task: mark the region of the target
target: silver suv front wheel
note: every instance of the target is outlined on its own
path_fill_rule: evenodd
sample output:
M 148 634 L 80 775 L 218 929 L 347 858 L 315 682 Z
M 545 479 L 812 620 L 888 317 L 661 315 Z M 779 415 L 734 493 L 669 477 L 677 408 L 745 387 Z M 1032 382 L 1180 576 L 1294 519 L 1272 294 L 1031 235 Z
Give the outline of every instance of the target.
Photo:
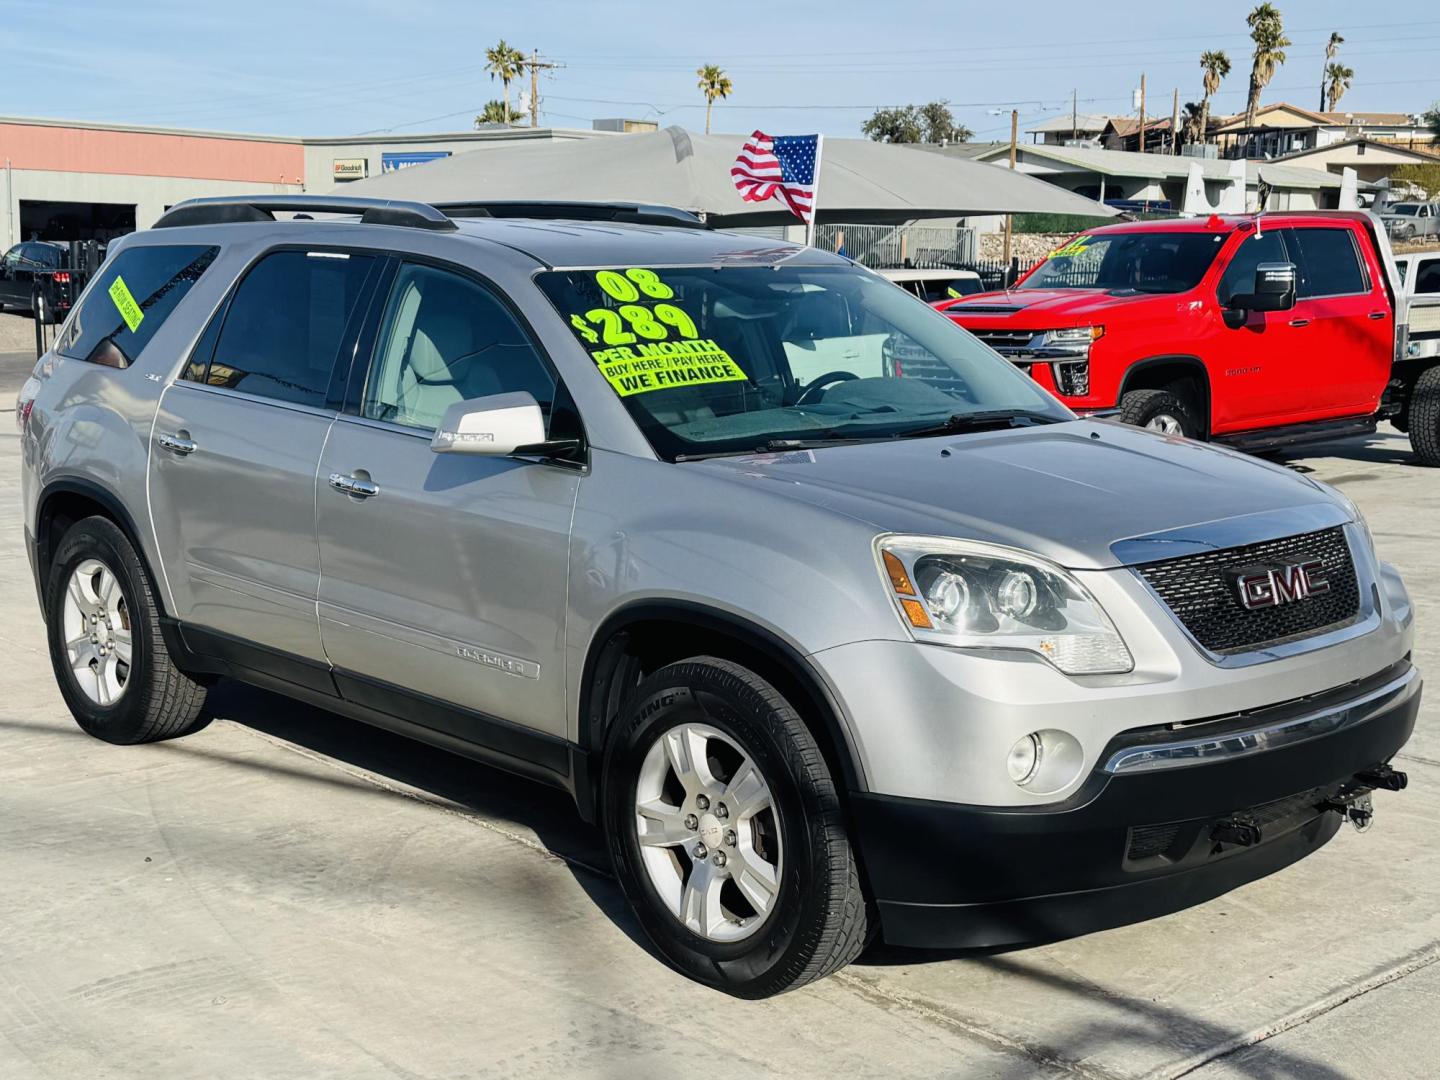
M 769 784 L 749 756 L 733 739 L 709 725 L 689 723 L 670 729 L 652 744 L 640 769 L 635 798 L 636 826 L 642 861 L 652 886 L 673 915 L 688 929 L 711 942 L 739 941 L 756 933 L 774 907 L 783 868 L 780 834 Z
M 602 789 L 604 823 L 617 876 L 641 924 L 666 960 L 689 977 L 740 997 L 765 998 L 822 977 L 850 963 L 865 947 L 870 917 L 836 787 L 816 739 L 791 704 L 765 679 L 737 663 L 714 657 L 697 657 L 660 668 L 635 687 L 607 739 Z

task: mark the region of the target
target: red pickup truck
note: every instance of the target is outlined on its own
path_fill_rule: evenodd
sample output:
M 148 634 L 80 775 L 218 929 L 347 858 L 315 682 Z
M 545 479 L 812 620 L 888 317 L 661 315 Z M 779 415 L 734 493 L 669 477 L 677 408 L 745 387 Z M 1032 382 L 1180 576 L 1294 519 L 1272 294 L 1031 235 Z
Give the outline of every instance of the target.
M 1247 450 L 1269 449 L 1318 438 L 1373 431 L 1382 418 L 1411 433 L 1412 446 L 1425 464 L 1440 464 L 1440 309 L 1419 298 L 1406 300 L 1383 226 L 1366 212 L 1312 212 L 1200 218 L 1120 224 L 1091 230 L 1066 242 L 1009 290 L 975 295 L 934 305 L 1017 365 L 1079 413 L 1111 413 L 1126 422 L 1188 437 L 1225 441 Z

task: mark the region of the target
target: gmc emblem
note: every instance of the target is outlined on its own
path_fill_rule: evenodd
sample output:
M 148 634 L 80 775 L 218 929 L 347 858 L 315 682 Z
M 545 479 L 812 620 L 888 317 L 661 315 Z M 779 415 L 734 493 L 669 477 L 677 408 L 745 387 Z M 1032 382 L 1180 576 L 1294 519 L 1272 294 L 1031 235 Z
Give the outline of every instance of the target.
M 1308 560 L 1302 563 L 1248 567 L 1229 572 L 1234 583 L 1240 603 L 1247 610 L 1265 609 L 1327 593 L 1331 589 L 1321 560 Z

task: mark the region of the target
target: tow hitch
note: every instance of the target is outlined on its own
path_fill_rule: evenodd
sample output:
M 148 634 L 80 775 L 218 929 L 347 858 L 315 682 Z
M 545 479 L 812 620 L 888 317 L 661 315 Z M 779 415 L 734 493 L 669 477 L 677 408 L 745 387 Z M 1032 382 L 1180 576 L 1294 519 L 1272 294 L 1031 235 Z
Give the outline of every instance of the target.
M 1319 804 L 1322 810 L 1333 810 L 1341 814 L 1359 832 L 1365 831 L 1373 824 L 1374 814 L 1372 792 L 1376 790 L 1401 791 L 1408 787 L 1408 775 L 1402 771 L 1395 770 L 1387 764 L 1380 764 L 1355 774 L 1351 783 L 1344 785 L 1336 795 Z

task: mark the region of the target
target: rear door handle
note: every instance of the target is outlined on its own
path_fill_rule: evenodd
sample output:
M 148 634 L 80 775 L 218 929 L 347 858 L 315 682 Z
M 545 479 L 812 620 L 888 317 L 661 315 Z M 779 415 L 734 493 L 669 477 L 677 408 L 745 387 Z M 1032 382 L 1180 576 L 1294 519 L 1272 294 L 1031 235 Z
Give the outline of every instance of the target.
M 1309 325 L 1311 320 L 1303 318 L 1298 318 L 1290 321 L 1289 324 L 1292 327 L 1299 328 L 1304 327 Z
M 157 435 L 157 441 L 162 447 L 182 456 L 192 454 L 197 448 L 197 444 L 184 433 L 174 434 L 162 432 Z
M 361 498 L 368 498 L 379 494 L 379 486 L 369 479 L 353 475 L 346 475 L 338 473 L 331 473 L 328 479 L 329 484 L 334 488 L 349 495 Z
M 1367 318 L 1371 320 L 1381 320 L 1387 317 L 1388 312 L 1382 311 L 1368 312 Z

